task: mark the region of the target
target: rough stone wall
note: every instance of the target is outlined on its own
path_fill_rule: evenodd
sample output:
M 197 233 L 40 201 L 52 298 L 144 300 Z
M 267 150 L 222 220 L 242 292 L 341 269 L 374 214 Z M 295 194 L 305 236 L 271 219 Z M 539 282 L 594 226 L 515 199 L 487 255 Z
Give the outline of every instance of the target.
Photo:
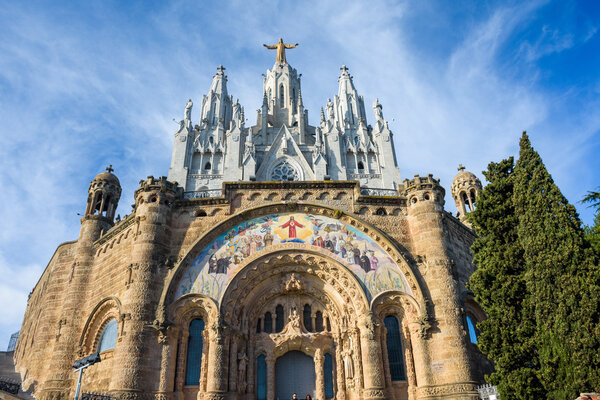
M 414 386 L 409 390 L 406 383 L 393 382 L 395 398 L 436 398 L 456 393 L 455 398 L 470 398 L 473 381 L 469 360 L 477 357 L 466 343 L 461 301 L 464 285 L 472 271 L 469 250 L 474 235 L 458 221 L 446 215 L 438 199 L 412 206 L 409 202 L 411 192 L 389 197 L 362 196 L 355 182 L 250 182 L 226 184 L 223 198 L 177 200 L 177 191 L 164 180 L 148 179 L 136 193 L 136 211 L 100 237 L 92 241 L 90 262 L 82 291 L 73 293 L 71 283 L 81 257 L 75 243 L 61 245 L 34 290 L 28 306 L 15 358 L 23 378 L 34 390 L 43 389 L 48 375 L 45 367 L 51 359 L 53 366 L 62 368 L 62 376 L 71 378 L 54 383 L 53 389 L 63 388 L 57 398 L 73 395 L 75 379 L 70 366 L 75 359 L 95 351 L 103 320 L 114 315 L 119 324 L 117 349 L 102 353 L 102 362 L 89 368 L 84 375 L 85 389 L 93 391 L 110 391 L 124 398 L 133 398 L 140 393 L 159 392 L 170 385 L 161 383 L 164 366 L 163 354 L 174 354 L 177 350 L 167 348 L 161 338 L 168 328 L 160 325 L 161 310 L 157 308 L 173 266 L 183 259 L 202 236 L 220 234 L 218 225 L 235 215 L 242 219 L 251 218 L 257 207 L 274 204 L 293 210 L 307 203 L 346 213 L 375 228 L 389 240 L 409 263 L 429 303 L 428 310 L 432 320 L 410 328 L 414 335 L 423 333 L 425 345 L 412 347 L 419 391 Z M 70 337 L 77 345 L 72 353 L 56 355 L 53 348 L 63 327 L 60 321 L 67 296 L 79 306 Z M 380 352 L 379 343 L 365 339 L 373 354 Z M 364 371 L 371 381 L 378 379 L 370 375 L 369 358 L 365 358 Z M 185 397 L 194 397 L 195 390 L 187 387 Z M 83 224 L 82 235 L 90 228 Z M 374 397 L 380 396 L 377 391 L 370 391 Z

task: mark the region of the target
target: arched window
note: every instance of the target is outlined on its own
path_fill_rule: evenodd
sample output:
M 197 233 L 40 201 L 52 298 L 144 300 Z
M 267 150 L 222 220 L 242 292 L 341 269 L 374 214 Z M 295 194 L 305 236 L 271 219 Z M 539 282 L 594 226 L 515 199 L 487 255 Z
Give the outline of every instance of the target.
M 360 170 L 364 170 L 364 165 L 362 161 L 359 161 L 358 164 L 358 168 L 359 172 Z
M 261 328 L 262 322 L 261 318 L 258 318 L 257 324 L 256 333 L 261 333 Z
M 304 306 L 303 313 L 303 322 L 305 327 L 307 331 L 312 332 L 312 314 L 311 307 L 308 303 Z
M 472 211 L 470 205 L 468 197 L 466 193 L 465 192 L 461 192 L 461 196 L 464 204 L 465 206 L 466 211 L 468 212 Z
M 470 315 L 467 315 L 466 318 L 469 337 L 471 343 L 473 344 L 477 344 L 477 332 L 476 328 L 475 323 Z
M 327 317 L 326 320 L 326 327 L 328 332 L 331 332 L 331 326 L 329 317 Z
M 283 108 L 284 108 L 285 104 L 284 87 L 282 83 L 280 86 L 279 92 L 280 100 L 280 107 Z
M 331 354 L 326 353 L 324 359 L 324 377 L 325 393 L 325 397 L 329 399 L 334 397 L 333 374 L 333 362 Z
M 266 395 L 267 387 L 266 364 L 266 359 L 265 355 L 260 355 L 257 359 L 257 400 L 266 400 L 267 396 Z
M 211 163 L 209 162 L 208 161 L 205 165 L 204 169 L 208 171 L 209 170 L 211 169 Z
M 98 352 L 101 352 L 113 349 L 116 347 L 117 336 L 118 332 L 118 325 L 116 319 L 112 318 L 106 325 L 103 330 L 99 340 Z
M 317 311 L 316 313 L 315 322 L 315 330 L 316 332 L 320 332 L 323 331 L 323 316 L 321 311 Z
M 185 380 L 185 385 L 199 385 L 203 346 L 203 335 L 202 335 L 205 325 L 204 321 L 201 319 L 195 319 L 190 322 L 188 339 L 186 363 Z
M 270 312 L 266 312 L 265 316 L 264 327 L 264 332 L 268 333 L 272 333 L 272 315 Z
M 282 331 L 284 327 L 283 305 L 277 305 L 276 310 L 276 323 L 275 332 L 278 333 Z
M 392 381 L 406 380 L 404 369 L 403 353 L 400 332 L 400 327 L 397 318 L 394 316 L 388 316 L 384 318 L 384 323 L 387 331 L 386 340 L 390 372 Z
M 475 189 L 471 189 L 470 193 L 471 205 L 473 206 L 473 210 L 475 208 L 476 198 L 476 193 Z

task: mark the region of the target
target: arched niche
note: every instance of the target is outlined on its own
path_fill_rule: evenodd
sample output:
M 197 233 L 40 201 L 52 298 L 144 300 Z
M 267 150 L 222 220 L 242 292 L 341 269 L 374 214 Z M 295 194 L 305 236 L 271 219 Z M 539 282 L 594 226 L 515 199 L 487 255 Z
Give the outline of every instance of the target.
M 190 321 L 196 318 L 202 318 L 207 326 L 216 323 L 218 316 L 218 309 L 216 303 L 210 298 L 202 294 L 192 293 L 181 297 L 168 307 L 169 320 L 179 327 L 184 328 L 189 325 Z
M 291 205 L 278 203 L 262 206 L 242 211 L 223 221 L 197 239 L 188 252 L 174 268 L 173 273 L 169 276 L 161 297 L 161 303 L 163 307 L 173 302 L 187 292 L 178 289 L 185 276 L 186 272 L 191 267 L 201 253 L 217 239 L 250 220 L 274 214 L 308 214 L 333 220 L 360 233 L 366 238 L 381 248 L 389 259 L 398 269 L 399 273 L 406 284 L 406 290 L 420 303 L 424 303 L 423 292 L 413 270 L 415 262 L 405 256 L 409 252 L 392 240 L 383 232 L 352 215 L 320 205 L 310 204 L 295 204 Z M 229 278 L 223 280 L 220 295 L 212 298 L 218 302 L 229 282 Z M 337 255 L 329 252 L 328 256 L 351 270 Z M 274 245 L 253 253 L 274 251 L 278 249 Z M 289 246 L 295 243 L 278 243 L 282 246 Z M 234 271 L 238 273 L 241 268 L 238 264 Z M 309 248 L 316 246 L 303 243 Z M 368 293 L 368 297 L 372 294 Z
M 343 317 L 357 319 L 369 310 L 368 298 L 360 281 L 346 267 L 318 249 L 308 249 L 298 244 L 281 245 L 274 249 L 266 249 L 252 255 L 232 278 L 222 298 L 220 305 L 221 314 L 227 323 L 243 331 L 253 327 L 254 321 L 261 312 L 264 305 L 276 297 L 292 295 L 298 298 L 311 298 L 328 311 L 334 325 L 341 325 Z M 301 314 L 304 304 L 296 304 L 297 312 Z
M 118 322 L 122 322 L 122 308 L 120 300 L 112 295 L 103 299 L 96 305 L 90 314 L 84 326 L 79 342 L 82 355 L 95 352 L 102 330 L 111 319 L 114 319 Z M 121 335 L 123 327 L 119 326 L 118 335 Z

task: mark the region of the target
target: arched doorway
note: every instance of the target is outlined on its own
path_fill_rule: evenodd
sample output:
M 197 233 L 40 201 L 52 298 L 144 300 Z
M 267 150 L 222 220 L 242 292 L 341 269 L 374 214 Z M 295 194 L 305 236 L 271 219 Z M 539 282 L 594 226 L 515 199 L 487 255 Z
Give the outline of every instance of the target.
M 310 394 L 312 398 L 315 398 L 315 366 L 312 358 L 299 351 L 290 351 L 276 360 L 275 371 L 275 385 L 276 399 L 290 399 L 293 393 L 297 393 L 298 398 L 305 398 L 306 394 Z

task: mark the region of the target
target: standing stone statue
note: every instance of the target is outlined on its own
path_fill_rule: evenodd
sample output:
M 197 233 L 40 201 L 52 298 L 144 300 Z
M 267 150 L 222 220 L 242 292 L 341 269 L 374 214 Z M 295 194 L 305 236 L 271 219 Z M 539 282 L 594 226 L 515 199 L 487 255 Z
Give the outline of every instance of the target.
M 284 64 L 287 63 L 285 53 L 285 49 L 290 49 L 294 48 L 299 45 L 298 43 L 291 45 L 293 44 L 286 44 L 284 43 L 282 38 L 280 38 L 278 43 L 274 45 L 269 45 L 263 44 L 263 46 L 269 49 L 277 49 L 276 62 L 280 64 Z
M 248 358 L 245 353 L 238 353 L 238 384 L 237 388 L 239 393 L 245 393 L 247 384 L 246 377 L 246 371 L 248 360 Z
M 373 107 L 375 115 L 377 121 L 383 120 L 382 107 L 377 98 L 376 98 L 373 104 Z
M 191 121 L 191 112 L 193 104 L 192 100 L 190 99 L 188 99 L 188 101 L 185 107 L 185 110 L 184 119 L 188 121 Z

